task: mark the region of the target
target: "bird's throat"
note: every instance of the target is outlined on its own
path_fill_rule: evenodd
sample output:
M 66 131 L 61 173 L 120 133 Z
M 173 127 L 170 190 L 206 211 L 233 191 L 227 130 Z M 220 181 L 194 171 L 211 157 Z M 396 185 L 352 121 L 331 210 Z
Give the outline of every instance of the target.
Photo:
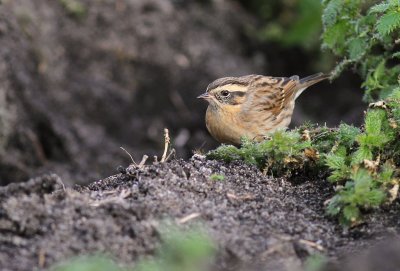
M 240 144 L 240 138 L 246 134 L 245 129 L 241 126 L 242 121 L 236 118 L 240 115 L 232 110 L 239 110 L 239 108 L 237 109 L 226 110 L 226 108 L 222 108 L 215 106 L 210 105 L 207 110 L 206 115 L 206 125 L 208 130 L 213 137 L 218 141 L 222 143 L 238 145 Z

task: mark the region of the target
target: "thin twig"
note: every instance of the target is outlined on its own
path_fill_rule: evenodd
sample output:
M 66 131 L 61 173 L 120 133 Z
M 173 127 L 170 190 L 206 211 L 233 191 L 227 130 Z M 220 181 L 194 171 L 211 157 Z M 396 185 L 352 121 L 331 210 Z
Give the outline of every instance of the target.
M 202 214 L 200 213 L 193 213 L 189 215 L 178 220 L 178 224 L 183 224 L 191 220 L 200 216 Z
M 46 255 L 44 250 L 42 249 L 40 249 L 38 255 L 38 264 L 40 268 L 43 268 L 45 264 L 46 260 Z
M 324 251 L 325 250 L 324 247 L 314 242 L 303 239 L 300 239 L 299 242 L 305 245 L 316 249 L 320 251 Z
M 132 156 L 125 148 L 121 147 L 119 148 L 126 152 L 126 154 L 128 154 L 131 159 L 132 162 L 136 167 L 137 165 Z
M 176 150 L 174 149 L 172 149 L 168 155 L 167 154 L 166 161 L 168 161 L 170 157 L 176 153 Z

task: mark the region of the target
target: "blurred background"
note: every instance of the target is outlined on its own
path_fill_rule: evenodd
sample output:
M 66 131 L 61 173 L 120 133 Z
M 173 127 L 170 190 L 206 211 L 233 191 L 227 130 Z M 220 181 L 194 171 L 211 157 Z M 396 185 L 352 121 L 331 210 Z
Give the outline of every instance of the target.
M 321 14 L 320 0 L 96 0 L 1 0 L 0 9 L 0 185 L 22 181 L 42 173 L 53 172 L 61 176 L 67 184 L 88 182 L 114 174 L 118 165 L 128 166 L 130 159 L 119 147 L 123 146 L 139 162 L 143 154 L 160 156 L 163 149 L 163 129 L 168 127 L 178 158 L 187 159 L 196 150 L 206 151 L 217 146 L 206 130 L 204 120 L 207 104 L 196 99 L 212 81 L 220 77 L 259 74 L 279 76 L 305 76 L 318 72 L 329 72 L 337 61 L 334 57 L 320 48 Z M 294 127 L 306 121 L 334 126 L 342 122 L 360 125 L 365 106 L 361 98 L 360 79 L 350 71 L 331 83 L 323 82 L 305 92 L 298 100 L 292 123 Z

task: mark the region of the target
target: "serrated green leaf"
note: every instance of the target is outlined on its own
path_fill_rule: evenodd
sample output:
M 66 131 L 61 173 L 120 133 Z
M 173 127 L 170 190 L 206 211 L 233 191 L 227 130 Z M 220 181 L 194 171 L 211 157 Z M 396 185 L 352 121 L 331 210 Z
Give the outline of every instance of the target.
M 341 124 L 340 124 L 338 132 L 338 140 L 339 142 L 347 147 L 351 147 L 355 140 L 357 135 L 361 133 L 360 132 L 359 128 L 343 123 Z
M 343 51 L 344 46 L 345 42 L 346 34 L 348 27 L 348 25 L 346 21 L 341 21 L 336 24 L 326 29 L 326 30 L 323 35 L 323 40 L 324 44 L 323 45 L 335 51 L 335 52 L 339 52 Z
M 383 203 L 385 199 L 385 194 L 382 190 L 378 189 L 373 189 L 369 191 L 359 195 L 359 201 L 358 203 L 363 206 L 368 208 L 372 207 L 376 207 Z
M 341 200 L 342 202 L 341 196 L 337 194 L 329 201 L 329 204 L 326 210 L 328 215 L 330 215 L 334 216 L 339 214 L 341 210 Z
M 389 3 L 390 7 L 394 8 L 399 7 L 400 7 L 400 1 L 398 0 L 389 0 Z
M 336 23 L 337 19 L 337 17 L 340 13 L 343 7 L 344 2 L 341 0 L 332 0 L 330 1 L 329 1 L 324 10 L 322 18 L 323 23 L 325 27 L 327 27 L 331 26 Z
M 390 4 L 388 3 L 379 3 L 381 4 L 376 4 L 376 5 L 370 8 L 369 13 L 381 13 L 386 11 L 390 6 Z
M 385 36 L 391 33 L 395 30 L 399 28 L 400 28 L 400 12 L 398 11 L 390 11 L 379 19 L 376 25 L 376 28 L 378 32 L 381 36 Z
M 363 56 L 365 53 L 368 47 L 368 45 L 366 39 L 367 38 L 353 38 L 355 39 L 351 39 L 348 44 L 348 50 L 350 59 L 355 60 L 356 60 Z
M 356 193 L 365 193 L 369 191 L 372 183 L 372 177 L 367 170 L 363 169 L 359 169 L 352 174 L 352 178 L 354 181 L 354 188 Z
M 327 164 L 329 168 L 333 170 L 336 169 L 341 169 L 346 166 L 345 161 L 345 156 L 343 156 L 335 154 L 327 154 L 325 157 L 326 164 Z
M 384 121 L 386 117 L 386 113 L 384 110 L 380 109 L 374 109 L 368 111 L 365 119 L 365 129 L 367 134 L 370 135 L 376 135 L 380 134 L 382 128 L 383 122 Z
M 392 179 L 392 177 L 394 173 L 395 169 L 394 165 L 390 163 L 387 161 L 382 167 L 382 169 L 378 176 L 378 181 L 384 183 L 389 183 Z
M 350 221 L 348 222 L 353 222 L 358 220 L 360 216 L 360 212 L 359 208 L 353 205 L 348 205 L 343 208 L 343 214 L 346 220 Z
M 400 58 L 400 52 L 396 52 L 392 54 L 391 58 Z
M 368 160 L 372 160 L 373 156 L 372 152 L 368 146 L 362 145 L 361 145 L 357 151 L 353 154 L 352 161 L 352 165 L 358 164 L 362 162 L 366 159 Z M 366 135 L 361 135 L 364 136 Z

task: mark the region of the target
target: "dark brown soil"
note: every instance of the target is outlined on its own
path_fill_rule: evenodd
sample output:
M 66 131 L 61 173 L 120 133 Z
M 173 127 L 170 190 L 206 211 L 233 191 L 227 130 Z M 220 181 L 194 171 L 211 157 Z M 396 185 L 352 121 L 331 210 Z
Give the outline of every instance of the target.
M 99 252 L 109 255 L 121 263 L 133 264 L 142 256 L 152 254 L 159 244 L 159 228 L 166 219 L 171 219 L 179 224 L 179 220 L 195 213 L 200 215 L 180 227 L 200 222 L 219 246 L 215 270 L 300 270 L 303 262 L 310 254 L 321 253 L 328 255 L 332 260 L 367 247 L 389 234 L 396 234 L 399 229 L 400 205 L 396 204 L 388 211 L 378 211 L 367 216 L 365 224 L 346 232 L 334 221 L 324 215 L 324 202 L 333 194 L 327 182 L 311 180 L 295 185 L 285 179 L 275 179 L 264 175 L 256 168 L 239 163 L 225 164 L 215 161 L 207 161 L 203 156 L 195 155 L 188 161 L 177 160 L 146 166 L 140 169 L 128 168 L 127 173 L 121 173 L 77 189 L 64 188 L 61 179 L 55 175 L 46 175 L 22 184 L 11 184 L 0 189 L 0 270 L 22 270 L 45 269 L 56 263 L 77 255 L 91 254 Z M 225 175 L 225 180 L 215 181 L 209 177 L 214 173 Z

